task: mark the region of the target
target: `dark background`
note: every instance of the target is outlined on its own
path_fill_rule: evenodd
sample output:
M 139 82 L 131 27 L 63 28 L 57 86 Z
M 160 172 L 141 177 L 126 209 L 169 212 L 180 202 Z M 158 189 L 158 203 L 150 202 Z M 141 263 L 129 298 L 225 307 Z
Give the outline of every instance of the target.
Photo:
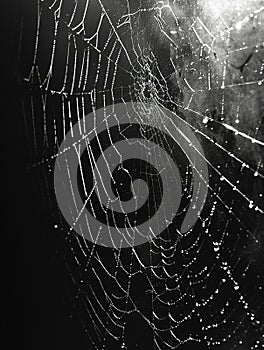
M 80 349 L 92 349 L 82 329 L 71 299 L 71 287 L 69 274 L 63 261 L 63 257 L 60 251 L 64 249 L 61 245 L 63 238 L 59 231 L 55 230 L 38 192 L 38 181 L 33 173 L 25 167 L 30 164 L 28 142 L 22 110 L 21 99 L 23 92 L 23 84 L 19 81 L 18 66 L 18 41 L 20 30 L 21 8 L 26 5 L 29 9 L 33 1 L 31 0 L 9 2 L 9 8 L 5 6 L 2 17 L 5 31 L 2 55 L 7 62 L 3 65 L 4 89 L 3 110 L 2 117 L 3 153 L 7 158 L 7 165 L 1 173 L 8 174 L 7 181 L 2 183 L 3 193 L 7 196 L 3 203 L 7 213 L 2 230 L 4 255 L 8 255 L 3 264 L 3 270 L 9 273 L 1 279 L 4 290 L 7 281 L 7 297 L 3 301 L 8 310 L 7 324 L 8 342 L 8 349 Z M 144 335 L 140 331 L 137 335 L 141 345 Z M 132 328 L 138 320 L 131 319 Z M 8 127 L 9 132 L 6 131 L 6 122 Z
M 2 53 L 5 62 L 2 66 L 4 81 L 2 85 L 3 90 L 2 113 L 2 150 L 7 165 L 3 166 L 2 171 L 7 177 L 6 182 L 2 182 L 2 193 L 6 199 L 2 197 L 5 216 L 2 232 L 3 241 L 2 248 L 4 254 L 3 270 L 8 273 L 2 277 L 2 288 L 5 290 L 7 280 L 7 296 L 3 300 L 4 307 L 7 311 L 7 317 L 3 317 L 3 322 L 8 336 L 6 348 L 11 349 L 83 349 L 88 347 L 79 322 L 74 315 L 72 308 L 67 296 L 68 274 L 56 248 L 54 229 L 47 221 L 47 214 L 37 195 L 34 185 L 34 178 L 26 168 L 28 157 L 28 148 L 23 115 L 21 105 L 21 87 L 19 83 L 17 62 L 18 54 L 18 42 L 21 1 L 11 1 L 3 6 L 2 23 L 5 32 L 3 36 Z M 23 6 L 29 5 L 29 1 L 23 1 Z

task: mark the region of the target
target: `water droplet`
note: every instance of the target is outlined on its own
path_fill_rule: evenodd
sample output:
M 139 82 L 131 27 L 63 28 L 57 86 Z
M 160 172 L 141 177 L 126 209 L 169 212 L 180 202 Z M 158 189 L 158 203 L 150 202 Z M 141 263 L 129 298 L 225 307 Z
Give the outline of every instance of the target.
M 207 124 L 209 120 L 210 119 L 206 116 L 205 116 L 202 121 L 204 124 Z

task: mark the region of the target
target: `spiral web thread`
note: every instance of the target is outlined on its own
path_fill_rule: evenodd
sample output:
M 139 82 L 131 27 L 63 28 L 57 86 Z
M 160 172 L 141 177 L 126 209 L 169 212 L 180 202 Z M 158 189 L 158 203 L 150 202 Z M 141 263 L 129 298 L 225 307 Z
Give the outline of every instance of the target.
M 220 13 L 212 27 L 207 17 L 201 18 L 194 13 L 197 7 L 211 9 L 211 1 L 170 1 L 145 2 L 92 0 L 91 1 L 38 1 L 34 8 L 34 20 L 21 22 L 21 74 L 24 88 L 23 105 L 32 159 L 31 169 L 40 177 L 38 187 L 51 210 L 56 229 L 61 230 L 67 243 L 64 257 L 72 282 L 71 301 L 76 307 L 91 349 L 144 348 L 144 340 L 152 349 L 175 349 L 190 341 L 207 345 L 212 349 L 260 349 L 263 345 L 263 269 L 260 264 L 263 253 L 263 145 L 263 109 L 246 109 L 247 121 L 244 116 L 245 105 L 263 103 L 263 51 L 264 5 L 262 1 L 251 1 L 247 7 L 242 0 L 232 4 L 233 18 L 225 17 L 220 5 L 213 10 Z M 104 106 L 129 101 L 155 104 L 157 111 L 161 105 L 170 108 L 197 136 L 205 149 L 205 158 L 210 174 L 207 202 L 194 228 L 186 235 L 177 237 L 171 245 L 169 240 L 156 240 L 141 247 L 126 250 L 103 248 L 86 241 L 65 224 L 56 205 L 52 180 L 54 163 L 58 155 L 59 146 L 75 123 L 79 123 L 80 134 L 85 134 L 84 116 Z M 240 43 L 235 36 L 248 29 L 249 22 L 252 27 L 249 38 Z M 214 109 L 204 103 L 209 96 L 215 96 Z M 163 120 L 161 115 L 151 122 L 156 128 Z M 223 42 L 231 42 L 229 51 L 223 47 Z M 142 339 L 136 336 L 143 328 Z

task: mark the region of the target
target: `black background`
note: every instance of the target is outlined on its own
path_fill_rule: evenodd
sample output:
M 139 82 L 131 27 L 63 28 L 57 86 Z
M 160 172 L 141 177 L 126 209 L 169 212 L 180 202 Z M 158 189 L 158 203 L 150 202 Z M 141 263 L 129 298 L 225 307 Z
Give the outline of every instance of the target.
M 40 201 L 35 190 L 33 177 L 26 167 L 28 158 L 27 138 L 21 104 L 21 88 L 19 82 L 17 62 L 20 13 L 20 6 L 28 6 L 30 1 L 13 1 L 3 6 L 2 23 L 4 32 L 1 57 L 6 61 L 2 65 L 4 81 L 2 85 L 3 90 L 2 99 L 2 148 L 6 166 L 2 165 L 2 173 L 7 175 L 6 182 L 2 182 L 2 202 L 5 214 L 4 224 L 2 230 L 3 271 L 8 273 L 2 277 L 2 288 L 7 291 L 7 296 L 3 300 L 4 307 L 7 311 L 7 316 L 2 318 L 8 336 L 6 348 L 11 349 L 84 349 L 89 348 L 82 332 L 80 322 L 76 319 L 67 295 L 67 273 L 61 258 L 56 250 L 56 237 L 57 233 L 47 220 L 47 214 Z
M 8 318 L 2 317 L 7 325 L 8 341 L 7 349 L 52 349 L 75 349 L 79 350 L 90 349 L 90 345 L 85 337 L 79 320 L 67 293 L 70 289 L 69 275 L 59 251 L 62 240 L 59 231 L 55 230 L 50 219 L 50 214 L 46 212 L 36 188 L 33 174 L 25 167 L 30 164 L 26 132 L 21 103 L 22 90 L 18 73 L 18 42 L 20 26 L 20 6 L 30 6 L 32 0 L 16 0 L 3 7 L 2 20 L 4 31 L 2 57 L 7 61 L 2 66 L 4 81 L 1 86 L 4 90 L 2 108 L 2 143 L 3 157 L 7 159 L 7 165 L 2 167 L 2 174 L 8 174 L 7 180 L 2 183 L 2 191 L 6 196 L 1 199 L 7 215 L 2 226 L 2 250 L 4 254 L 3 271 L 8 273 L 2 276 L 2 286 L 4 290 L 7 283 L 7 297 L 3 300 L 4 306 L 7 306 Z M 139 341 L 145 335 L 139 333 Z

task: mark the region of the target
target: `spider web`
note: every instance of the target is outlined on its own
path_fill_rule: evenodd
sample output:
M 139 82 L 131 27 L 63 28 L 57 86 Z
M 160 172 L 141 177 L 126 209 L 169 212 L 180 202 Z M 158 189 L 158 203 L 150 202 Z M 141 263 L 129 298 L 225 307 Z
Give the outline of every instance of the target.
M 30 169 L 36 177 L 38 191 L 50 210 L 56 231 L 62 233 L 65 243 L 62 253 L 71 280 L 70 299 L 75 307 L 91 349 L 182 349 L 187 346 L 215 349 L 259 349 L 263 347 L 263 219 L 264 207 L 263 203 L 264 89 L 264 41 L 264 1 L 219 1 L 215 3 L 209 0 L 149 1 L 108 1 L 104 0 L 76 1 L 57 0 L 53 1 L 38 1 L 33 7 L 32 21 L 22 19 L 20 45 L 21 64 L 20 69 L 23 88 L 23 108 L 26 121 L 31 159 Z M 182 236 L 176 229 L 174 235 L 168 232 L 140 246 L 128 248 L 100 246 L 75 233 L 60 213 L 53 188 L 53 171 L 57 157 L 67 157 L 67 151 L 60 153 L 60 146 L 74 125 L 78 125 L 81 140 L 86 131 L 85 116 L 92 114 L 101 108 L 131 101 L 147 106 L 151 103 L 158 112 L 162 106 L 171 111 L 195 134 L 202 146 L 209 174 L 206 203 L 194 227 Z M 147 123 L 158 129 L 165 119 L 159 114 Z M 145 189 L 141 181 L 134 189 L 137 197 Z M 160 156 L 161 148 L 153 147 L 154 158 Z M 186 182 L 191 180 L 191 170 L 186 169 Z M 143 154 L 149 151 L 146 143 L 142 141 Z

